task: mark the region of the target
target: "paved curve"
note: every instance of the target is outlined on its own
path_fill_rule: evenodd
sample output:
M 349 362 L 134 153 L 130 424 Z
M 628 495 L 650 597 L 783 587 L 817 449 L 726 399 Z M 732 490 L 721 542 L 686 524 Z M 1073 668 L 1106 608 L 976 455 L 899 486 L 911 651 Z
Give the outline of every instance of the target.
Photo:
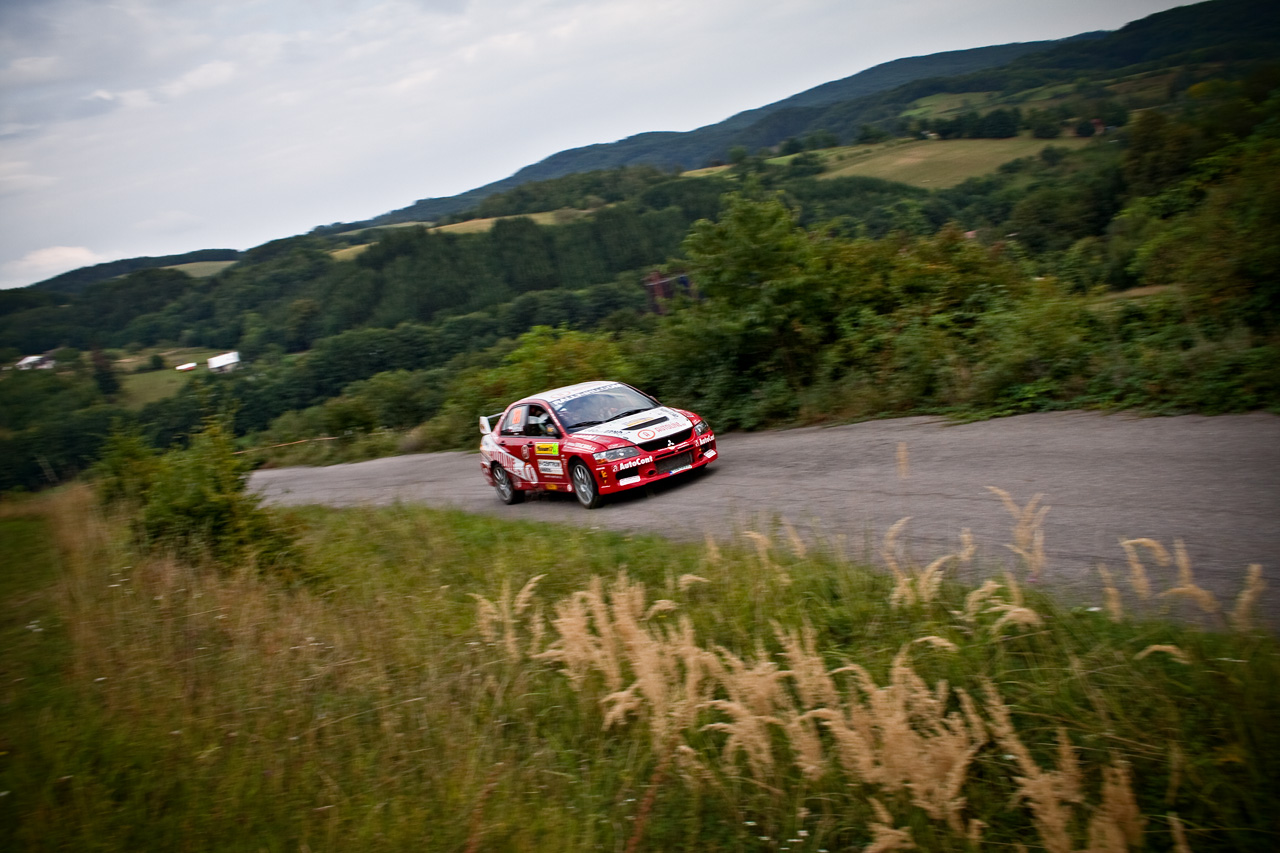
M 1043 524 L 1047 562 L 1044 579 L 1073 601 L 1098 604 L 1102 596 L 1094 567 L 1101 560 L 1120 575 L 1125 564 L 1120 538 L 1150 537 L 1171 546 L 1176 538 L 1184 540 L 1199 582 L 1230 602 L 1238 594 L 1247 564 L 1260 563 L 1270 584 L 1261 604 L 1269 622 L 1280 628 L 1280 416 L 1265 414 L 1155 418 L 1070 412 L 1027 415 L 963 425 L 922 417 L 719 437 L 720 458 L 704 473 L 617 497 L 594 512 L 581 509 L 570 495 L 551 495 L 507 508 L 482 481 L 477 454 L 461 452 L 411 455 L 329 467 L 255 471 L 249 484 L 270 503 L 347 505 L 414 502 L 520 519 L 659 533 L 680 539 L 727 538 L 736 530 L 758 529 L 783 516 L 808 536 L 845 537 L 850 554 L 873 554 L 886 528 L 902 516 L 913 516 L 902 536 L 913 559 L 922 563 L 955 549 L 960 529 L 970 527 L 989 568 L 1008 562 L 1011 518 L 986 485 L 1003 487 L 1022 505 L 1038 492 L 1051 507 Z M 908 476 L 898 476 L 898 444 L 907 446 Z M 1173 569 L 1152 574 L 1159 590 L 1172 585 Z

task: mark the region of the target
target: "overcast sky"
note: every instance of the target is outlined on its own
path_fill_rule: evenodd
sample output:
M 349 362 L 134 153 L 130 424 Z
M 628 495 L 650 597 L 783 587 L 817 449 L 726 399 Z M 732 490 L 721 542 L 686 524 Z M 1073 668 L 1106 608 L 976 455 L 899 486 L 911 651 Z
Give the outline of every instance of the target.
M 426 197 L 449 196 L 499 179 L 558 151 L 649 131 L 694 129 L 896 58 L 1000 43 L 1058 38 L 1122 24 L 1183 3 L 1169 0 L 470 0 L 0 0 L 0 288 L 26 285 L 73 268 L 126 257 L 172 254 L 203 248 L 245 248 L 308 231 L 315 225 L 368 218 Z

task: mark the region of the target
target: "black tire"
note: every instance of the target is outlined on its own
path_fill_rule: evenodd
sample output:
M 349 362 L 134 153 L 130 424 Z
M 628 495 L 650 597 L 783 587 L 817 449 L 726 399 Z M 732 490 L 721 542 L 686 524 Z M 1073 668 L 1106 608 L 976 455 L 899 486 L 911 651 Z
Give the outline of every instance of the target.
M 570 464 L 570 476 L 576 497 L 581 505 L 587 509 L 593 509 L 599 507 L 603 501 L 593 475 L 586 465 L 578 460 L 573 460 Z
M 492 474 L 495 486 L 499 499 L 505 504 L 510 505 L 523 502 L 525 493 L 515 488 L 508 473 L 499 465 L 495 463 L 492 467 Z

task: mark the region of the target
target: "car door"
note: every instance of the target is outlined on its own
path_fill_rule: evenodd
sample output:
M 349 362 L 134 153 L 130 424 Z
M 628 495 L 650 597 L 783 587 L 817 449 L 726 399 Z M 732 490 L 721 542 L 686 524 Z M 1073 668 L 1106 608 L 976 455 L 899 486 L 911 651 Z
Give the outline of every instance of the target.
M 524 431 L 528 441 L 529 461 L 536 471 L 540 483 L 551 491 L 565 490 L 564 485 L 568 483 L 568 473 L 562 453 L 563 435 L 549 408 L 533 402 L 526 413 Z
M 521 404 L 510 409 L 503 420 L 498 432 L 497 443 L 500 453 L 499 463 L 514 477 L 526 484 L 535 484 L 539 481 L 536 466 L 529 461 L 533 458 L 533 437 L 525 434 L 528 423 L 529 404 Z

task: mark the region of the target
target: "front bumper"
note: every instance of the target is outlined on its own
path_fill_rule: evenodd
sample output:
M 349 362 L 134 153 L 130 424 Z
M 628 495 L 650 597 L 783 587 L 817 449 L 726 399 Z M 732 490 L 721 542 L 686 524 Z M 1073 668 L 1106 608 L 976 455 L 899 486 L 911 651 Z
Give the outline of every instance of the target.
M 705 466 L 718 457 L 715 434 L 710 432 L 700 436 L 695 435 L 682 444 L 618 463 L 596 463 L 592 465 L 601 494 L 610 494 L 639 487 Z

